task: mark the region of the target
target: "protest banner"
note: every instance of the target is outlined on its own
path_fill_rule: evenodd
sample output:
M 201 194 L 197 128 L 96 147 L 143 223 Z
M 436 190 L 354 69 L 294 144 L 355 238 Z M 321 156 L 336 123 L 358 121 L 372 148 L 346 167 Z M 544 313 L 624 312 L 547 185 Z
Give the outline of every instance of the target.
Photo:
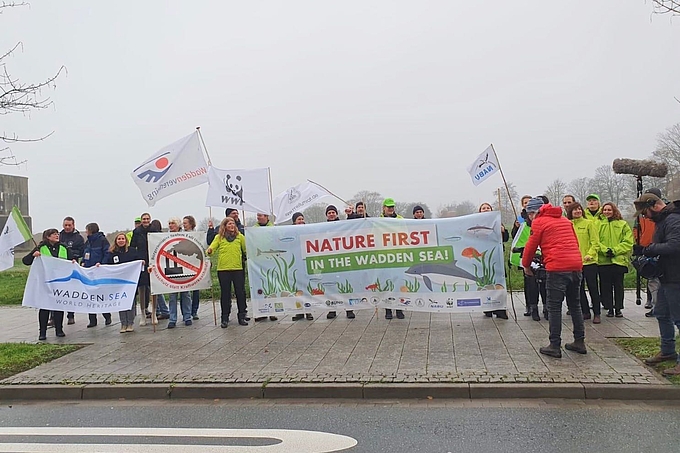
M 205 254 L 205 232 L 179 232 L 171 233 L 148 233 L 151 272 L 150 276 L 151 286 L 151 294 L 165 294 L 211 288 L 210 263 L 209 259 Z
M 246 240 L 252 306 L 255 316 L 275 315 L 281 313 L 302 313 L 312 309 L 345 310 L 373 309 L 377 307 L 429 312 L 454 312 L 488 311 L 506 308 L 506 297 L 503 248 L 501 243 L 500 212 L 489 212 L 454 218 L 425 220 L 373 218 L 313 224 L 247 229 Z
M 134 261 L 129 263 L 86 268 L 67 260 L 42 255 L 35 258 L 31 266 L 25 289 L 22 305 L 49 310 L 85 313 L 109 313 L 132 309 L 135 298 L 135 294 L 143 261 Z

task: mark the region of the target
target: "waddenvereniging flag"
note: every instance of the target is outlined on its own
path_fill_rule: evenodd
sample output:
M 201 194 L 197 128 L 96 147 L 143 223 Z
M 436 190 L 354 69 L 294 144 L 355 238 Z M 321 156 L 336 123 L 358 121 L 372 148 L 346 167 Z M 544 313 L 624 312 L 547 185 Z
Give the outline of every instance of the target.
M 173 194 L 205 183 L 208 179 L 208 166 L 201 148 L 198 132 L 195 132 L 163 148 L 134 169 L 130 176 L 139 188 L 145 201 L 151 208 L 159 200 Z

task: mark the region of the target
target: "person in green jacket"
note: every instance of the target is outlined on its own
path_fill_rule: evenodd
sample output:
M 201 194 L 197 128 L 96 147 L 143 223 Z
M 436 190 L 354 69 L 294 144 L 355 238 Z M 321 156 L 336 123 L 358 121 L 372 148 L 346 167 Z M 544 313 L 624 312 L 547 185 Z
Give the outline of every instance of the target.
M 599 246 L 599 235 L 598 224 L 590 220 L 584 218 L 584 213 L 582 205 L 577 202 L 573 202 L 566 207 L 566 217 L 571 220 L 578 240 L 579 246 L 583 260 L 583 278 L 581 282 L 580 295 L 580 302 L 584 320 L 591 319 L 590 308 L 585 289 L 587 284 L 592 303 L 593 315 L 593 323 L 598 325 L 601 321 L 600 295 L 597 276 L 598 272 L 597 261 L 597 257 Z
M 227 216 L 221 223 L 217 235 L 207 250 L 208 256 L 217 253 L 217 274 L 221 291 L 220 301 L 221 309 L 221 328 L 227 328 L 231 311 L 231 291 L 232 283 L 236 295 L 238 311 L 238 324 L 244 326 L 249 324 L 245 319 L 246 313 L 245 274 L 243 263 L 246 255 L 245 237 L 239 231 L 233 218 Z
M 586 204 L 587 210 L 584 211 L 584 218 L 588 220 L 596 221 L 600 221 L 604 219 L 600 202 L 600 197 L 596 194 L 591 194 L 586 197 Z
M 625 273 L 627 273 L 634 242 L 632 231 L 627 222 L 623 220 L 620 212 L 614 203 L 608 202 L 602 206 L 603 220 L 599 221 L 599 237 L 600 243 L 597 260 L 602 304 L 608 310 L 607 317 L 624 317 L 621 312 L 623 308 L 624 290 L 623 282 Z
M 396 218 L 403 219 L 403 217 L 396 213 L 394 200 L 391 198 L 386 198 L 382 205 L 382 212 L 380 217 L 391 218 Z M 392 309 L 385 309 L 385 319 L 389 320 L 393 319 Z M 405 317 L 403 310 L 396 309 L 396 315 L 398 319 L 404 319 Z

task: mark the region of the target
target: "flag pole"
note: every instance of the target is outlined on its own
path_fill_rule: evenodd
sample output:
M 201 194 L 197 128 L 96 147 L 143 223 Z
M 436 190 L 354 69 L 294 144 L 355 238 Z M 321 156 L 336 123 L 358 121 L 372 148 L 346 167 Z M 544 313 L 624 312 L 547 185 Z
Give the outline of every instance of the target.
M 514 202 L 510 193 L 508 185 L 501 166 L 500 161 L 493 145 L 494 144 L 490 144 L 491 147 L 495 157 L 498 164 L 499 171 L 503 180 L 503 182 L 507 192 L 515 218 L 516 219 L 518 215 L 515 207 Z
M 316 182 L 309 179 L 308 180 L 308 181 L 322 188 L 332 195 L 333 196 L 347 205 L 350 205 L 350 203 L 345 200 L 329 190 L 327 188 L 320 184 Z
M 270 207 L 269 211 L 273 214 L 273 195 L 272 188 L 271 175 L 271 171 L 270 167 L 267 167 L 268 179 L 268 186 L 269 195 Z
M 200 126 L 196 127 L 197 132 L 201 142 L 203 150 L 205 153 L 207 160 L 208 166 L 212 166 L 211 160 L 204 140 L 200 130 Z

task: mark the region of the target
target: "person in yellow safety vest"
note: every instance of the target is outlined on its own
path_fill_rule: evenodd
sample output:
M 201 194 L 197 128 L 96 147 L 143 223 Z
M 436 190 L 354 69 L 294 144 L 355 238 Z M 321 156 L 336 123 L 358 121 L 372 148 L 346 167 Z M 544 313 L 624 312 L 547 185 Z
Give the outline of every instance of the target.
M 52 228 L 44 231 L 42 237 L 42 241 L 22 259 L 23 264 L 27 266 L 32 265 L 35 258 L 42 255 L 55 257 L 56 258 L 72 260 L 72 255 L 70 250 L 59 242 L 59 230 Z M 46 334 L 48 322 L 50 316 L 51 310 L 39 309 L 39 340 L 42 341 L 46 340 Z M 55 332 L 57 337 L 64 337 L 63 326 L 64 311 L 52 311 Z
M 380 217 L 389 218 L 394 218 L 403 219 L 403 217 L 396 213 L 395 204 L 394 199 L 390 198 L 386 198 L 383 202 L 382 207 L 382 211 Z M 393 319 L 392 309 L 385 308 L 385 319 L 389 320 Z M 396 315 L 398 319 L 404 319 L 404 315 L 403 310 L 396 309 Z
M 141 225 L 141 217 L 137 217 L 134 221 L 134 229 L 126 233 L 126 237 L 128 241 L 128 244 L 130 244 L 135 227 L 136 228 Z

